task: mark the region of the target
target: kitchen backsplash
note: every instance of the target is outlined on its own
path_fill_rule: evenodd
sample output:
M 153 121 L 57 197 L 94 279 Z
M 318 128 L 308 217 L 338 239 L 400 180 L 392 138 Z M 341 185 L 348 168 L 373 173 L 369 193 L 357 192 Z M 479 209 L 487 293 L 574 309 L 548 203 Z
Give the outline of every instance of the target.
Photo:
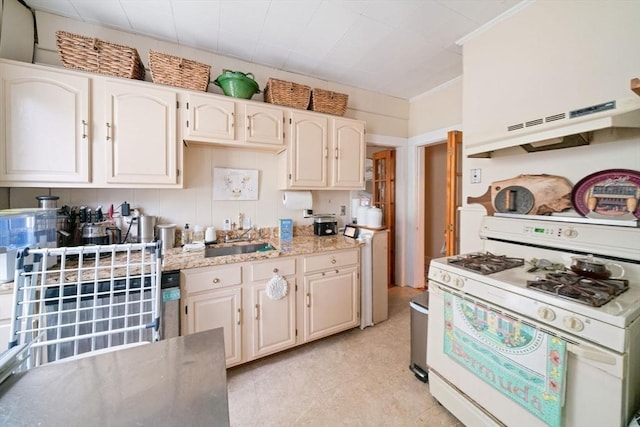
M 119 205 L 125 201 L 130 204 L 131 209 L 139 209 L 142 214 L 155 215 L 159 217 L 158 223 L 176 223 L 180 229 L 187 223 L 191 225 L 213 226 L 221 231 L 225 217 L 237 222 L 238 211 L 251 220 L 252 225 L 260 227 L 275 227 L 280 218 L 292 218 L 296 226 L 312 225 L 312 218 L 303 218 L 302 210 L 287 210 L 282 203 L 282 193 L 277 187 L 278 171 L 277 155 L 272 153 L 218 148 L 193 144 L 185 148 L 185 189 L 107 189 L 37 188 L 0 188 L 0 208 L 14 208 L 37 207 L 36 196 L 49 194 L 59 196 L 58 206 L 87 206 L 93 209 L 101 205 L 105 213 L 112 203 L 117 214 Z M 259 180 L 258 201 L 213 201 L 213 168 L 258 169 Z M 336 214 L 340 226 L 349 221 L 350 191 L 313 191 L 313 213 Z M 340 216 L 340 206 L 346 206 L 346 215 Z M 2 206 L 3 200 L 8 200 L 8 206 Z

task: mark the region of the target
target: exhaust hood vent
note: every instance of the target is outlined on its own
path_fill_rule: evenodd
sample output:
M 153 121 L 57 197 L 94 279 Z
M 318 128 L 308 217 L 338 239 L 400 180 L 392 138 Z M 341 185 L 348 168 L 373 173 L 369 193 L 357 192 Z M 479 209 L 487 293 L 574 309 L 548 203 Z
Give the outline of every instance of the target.
M 475 142 L 471 141 L 466 147 L 466 153 L 468 157 L 490 157 L 492 151 L 517 146 L 521 147 L 528 152 L 534 152 L 588 145 L 592 139 L 592 132 L 603 129 L 616 128 L 640 128 L 640 98 L 621 99 L 585 107 L 570 111 L 558 113 L 544 117 L 513 124 L 506 128 L 506 133 L 502 136 Z

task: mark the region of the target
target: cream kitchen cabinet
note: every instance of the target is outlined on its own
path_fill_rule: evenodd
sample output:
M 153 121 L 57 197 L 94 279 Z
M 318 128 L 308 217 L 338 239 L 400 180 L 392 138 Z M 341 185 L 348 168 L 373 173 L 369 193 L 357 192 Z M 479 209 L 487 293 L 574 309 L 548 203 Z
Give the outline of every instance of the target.
M 363 122 L 338 118 L 332 119 L 332 145 L 330 153 L 333 157 L 330 163 L 332 165 L 330 186 L 335 189 L 365 189 L 364 177 L 365 167 L 366 146 L 364 136 L 365 131 Z
M 245 136 L 244 140 L 249 143 L 265 144 L 280 149 L 284 149 L 284 109 L 277 107 L 273 107 L 256 103 L 250 103 L 248 102 L 244 104 L 244 132 Z
M 343 331 L 357 326 L 360 321 L 360 300 L 359 251 L 355 249 L 341 252 L 333 252 L 307 256 L 303 257 L 304 281 L 304 294 L 305 306 L 303 320 L 303 338 L 304 342 L 310 341 Z
M 236 138 L 236 103 L 232 100 L 221 99 L 210 95 L 187 94 L 184 98 L 183 103 L 187 112 L 187 118 L 183 125 L 183 139 L 190 141 L 218 143 L 220 140 L 229 141 L 234 141 Z
M 11 186 L 74 187 L 182 188 L 182 145 L 177 143 L 177 91 L 158 87 L 148 82 L 133 81 L 88 73 L 5 60 L 0 60 L 0 98 L 3 104 L 0 114 L 0 154 L 5 161 L 0 162 L 0 184 Z
M 289 131 L 287 135 L 287 151 L 279 154 L 279 163 L 280 173 L 279 188 L 284 189 L 364 189 L 365 142 L 364 137 L 364 122 L 339 118 L 335 118 L 315 113 L 292 111 L 289 118 Z
M 242 266 L 238 264 L 233 266 L 196 268 L 181 271 L 182 294 L 184 296 L 181 300 L 181 335 L 184 335 L 220 327 L 224 330 L 225 353 L 227 366 L 232 366 L 242 362 Z
M 10 61 L 2 61 L 0 65 L 0 98 L 2 102 L 0 117 L 0 184 L 31 185 L 35 183 L 45 183 L 50 186 L 61 183 L 81 184 L 90 182 L 90 149 L 91 141 L 90 128 L 92 120 L 89 114 L 90 108 L 90 79 L 84 75 L 50 70 L 45 67 L 26 65 Z
M 247 265 L 250 281 L 244 288 L 246 297 L 243 299 L 246 303 L 245 310 L 246 315 L 245 334 L 246 361 L 251 360 L 295 346 L 297 341 L 296 332 L 296 305 L 297 287 L 295 274 L 296 270 L 296 257 L 284 257 L 279 259 L 253 263 Z M 276 274 L 284 278 L 288 285 L 288 290 L 285 296 L 279 299 L 271 299 L 267 292 L 268 283 Z
M 177 93 L 173 90 L 109 79 L 104 82 L 105 120 L 104 130 L 105 146 L 105 180 L 107 184 L 125 184 L 174 187 L 182 185 L 178 170 L 177 107 Z
M 263 149 L 280 151 L 284 149 L 284 109 L 248 101 L 240 101 L 211 94 L 203 95 L 184 93 L 182 102 L 187 112 L 187 118 L 183 125 L 183 139 L 190 142 L 214 144 L 239 148 Z

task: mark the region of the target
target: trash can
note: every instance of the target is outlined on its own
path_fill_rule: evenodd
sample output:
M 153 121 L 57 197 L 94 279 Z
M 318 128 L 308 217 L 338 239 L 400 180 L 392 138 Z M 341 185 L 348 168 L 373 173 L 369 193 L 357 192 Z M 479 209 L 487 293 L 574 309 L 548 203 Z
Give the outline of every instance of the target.
M 423 382 L 428 382 L 428 376 L 426 360 L 427 352 L 428 307 L 428 290 L 413 298 L 410 302 L 410 325 L 411 341 L 410 345 L 411 349 L 410 369 L 419 380 Z

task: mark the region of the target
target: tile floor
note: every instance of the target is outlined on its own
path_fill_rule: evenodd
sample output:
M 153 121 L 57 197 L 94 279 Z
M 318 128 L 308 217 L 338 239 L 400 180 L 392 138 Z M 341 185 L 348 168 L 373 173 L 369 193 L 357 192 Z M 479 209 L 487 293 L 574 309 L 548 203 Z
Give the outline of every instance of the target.
M 409 299 L 423 291 L 405 287 L 392 287 L 389 292 L 389 320 L 372 327 L 351 330 L 228 370 L 228 390 L 231 426 L 257 426 L 434 426 L 461 427 L 461 423 L 431 397 L 427 384 L 418 381 L 408 368 L 410 361 L 410 334 Z

